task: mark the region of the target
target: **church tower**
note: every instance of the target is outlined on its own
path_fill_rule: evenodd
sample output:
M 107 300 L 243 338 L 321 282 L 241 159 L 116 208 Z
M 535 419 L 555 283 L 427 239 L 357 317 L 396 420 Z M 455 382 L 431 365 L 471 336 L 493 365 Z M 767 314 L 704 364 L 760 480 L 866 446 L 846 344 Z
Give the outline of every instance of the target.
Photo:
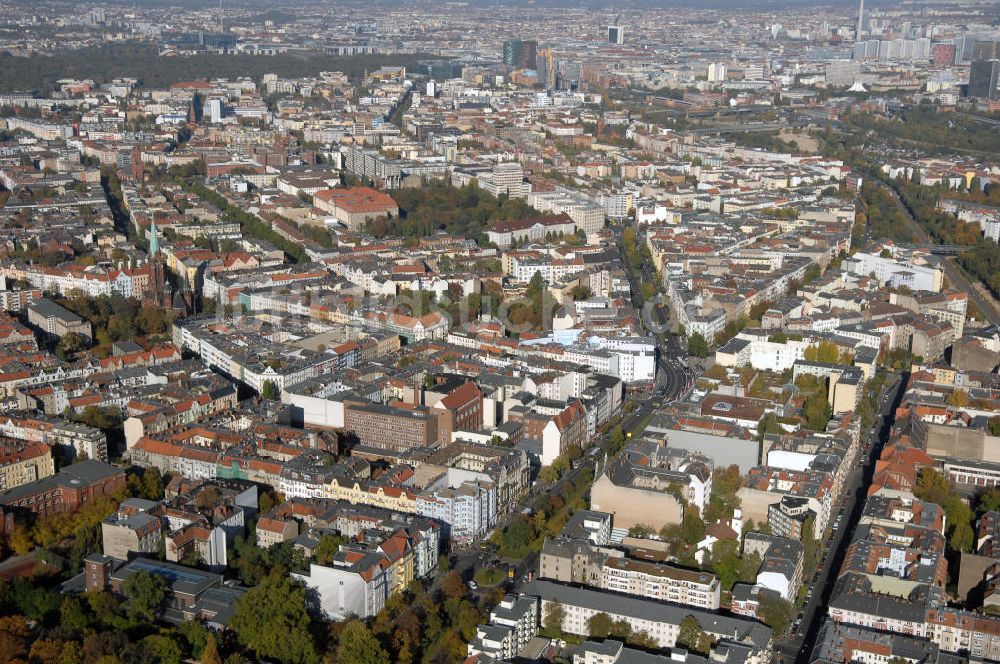
M 160 306 L 170 306 L 170 299 L 167 293 L 162 255 L 159 248 L 158 235 L 155 220 L 151 220 L 150 229 L 149 258 L 150 271 L 149 290 L 149 299 L 155 302 Z

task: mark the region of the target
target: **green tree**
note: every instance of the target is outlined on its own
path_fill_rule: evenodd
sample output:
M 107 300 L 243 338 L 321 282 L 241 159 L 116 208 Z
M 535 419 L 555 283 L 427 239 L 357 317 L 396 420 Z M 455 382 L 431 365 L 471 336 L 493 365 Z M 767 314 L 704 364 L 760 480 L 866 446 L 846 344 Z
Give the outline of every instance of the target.
M 804 356 L 807 361 L 820 362 L 830 364 L 837 364 L 841 357 L 840 347 L 835 343 L 828 341 L 823 341 L 805 349 Z
M 239 642 L 254 653 L 256 657 L 307 664 L 318 660 L 310 628 L 310 619 L 306 609 L 307 601 L 304 585 L 294 581 L 280 570 L 274 570 L 258 585 L 247 592 L 237 600 L 235 611 L 229 626 L 235 632 Z
M 183 654 L 179 645 L 167 635 L 159 634 L 155 634 L 145 637 L 140 643 L 141 648 L 145 655 L 153 661 L 159 664 L 180 664 Z
M 570 463 L 568 459 L 563 455 L 558 455 L 553 461 L 552 466 L 560 476 L 564 475 L 570 468 Z
M 278 399 L 278 391 L 276 385 L 273 381 L 267 380 L 262 384 L 261 397 L 264 399 L 273 401 Z
M 731 590 L 733 586 L 740 578 L 739 542 L 735 540 L 718 540 L 712 545 L 711 562 L 711 568 L 718 579 L 723 590 Z
M 709 351 L 709 346 L 704 336 L 699 333 L 695 332 L 688 338 L 688 353 L 696 357 L 703 358 L 708 357 Z
M 945 512 L 946 534 L 949 549 L 954 552 L 971 551 L 976 536 L 971 525 L 974 516 L 972 509 L 958 495 L 948 478 L 933 468 L 926 467 L 919 471 L 913 493 L 919 499 L 940 505 Z
M 90 625 L 90 619 L 80 600 L 72 595 L 68 595 L 62 601 L 60 607 L 60 624 L 64 627 L 75 632 L 81 632 Z
M 804 520 L 802 530 L 802 540 L 804 547 L 804 565 L 806 572 L 806 576 L 811 576 L 815 570 L 819 559 L 818 543 L 815 531 L 815 516 L 811 515 Z
M 593 615 L 588 621 L 587 625 L 589 637 L 602 639 L 606 638 L 610 635 L 613 624 L 612 620 L 608 614 L 602 612 Z
M 609 453 L 613 455 L 623 449 L 626 441 L 626 437 L 622 428 L 621 425 L 616 425 L 609 435 Z
M 954 490 L 949 480 L 943 474 L 932 468 L 927 467 L 922 469 L 918 472 L 917 480 L 913 493 L 917 498 L 943 506 Z
M 352 620 L 346 625 L 341 633 L 338 647 L 336 660 L 338 664 L 382 664 L 392 659 L 364 623 L 358 620 Z
M 824 431 L 828 423 L 832 416 L 832 408 L 829 403 L 827 386 L 825 380 L 821 384 L 819 389 L 806 399 L 803 405 L 803 415 L 805 418 L 807 426 L 815 431 Z
M 695 545 L 704 539 L 706 530 L 705 524 L 700 515 L 697 508 L 693 506 L 688 506 L 684 511 L 681 526 L 681 535 L 686 543 L 690 545 Z
M 969 405 L 969 396 L 967 391 L 963 389 L 956 389 L 946 398 L 946 403 L 957 408 L 963 408 Z
M 186 650 L 190 652 L 192 657 L 197 658 L 201 656 L 207 645 L 211 632 L 207 629 L 203 623 L 197 620 L 193 620 L 182 624 L 177 627 L 177 633 L 183 640 L 186 646 Z
M 977 515 L 981 515 L 991 511 L 1000 511 L 1000 488 L 992 487 L 979 496 L 976 505 L 976 511 Z
M 628 534 L 631 537 L 642 539 L 646 539 L 653 535 L 656 531 L 650 525 L 644 524 L 636 524 L 629 529 Z
M 695 617 L 691 615 L 686 615 L 679 626 L 679 632 L 675 643 L 694 653 L 703 653 L 702 648 L 706 635 Z
M 757 553 L 742 557 L 740 560 L 739 569 L 739 581 L 745 583 L 750 583 L 755 582 L 758 572 L 762 563 L 761 557 Z
M 500 537 L 500 554 L 505 557 L 522 557 L 526 553 L 538 536 L 537 528 L 522 515 L 517 515 L 511 521 Z
M 82 350 L 86 349 L 88 346 L 87 338 L 75 332 L 69 332 L 61 337 L 56 348 L 56 354 L 60 357 L 65 359 L 70 358 Z
M 558 480 L 559 474 L 555 468 L 551 466 L 544 466 L 539 472 L 538 478 L 544 485 L 551 485 Z
M 123 585 L 124 594 L 128 597 L 128 611 L 133 618 L 147 622 L 153 622 L 167 594 L 167 582 L 164 577 L 144 570 L 139 570 L 127 578 Z
M 341 546 L 345 541 L 345 538 L 337 535 L 328 534 L 321 537 L 316 547 L 314 554 L 315 562 L 320 565 L 329 566 L 332 562 L 334 557 L 339 550 Z
M 548 609 L 545 614 L 544 627 L 552 633 L 561 633 L 566 614 L 565 608 L 557 602 L 549 603 Z
M 791 623 L 794 614 L 794 610 L 791 604 L 776 594 L 768 592 L 761 595 L 759 599 L 758 614 L 761 620 L 772 628 L 776 636 L 784 635 Z
M 153 467 L 147 467 L 143 472 L 141 483 L 142 497 L 151 500 L 162 500 L 164 496 L 164 485 L 163 478 L 158 469 Z

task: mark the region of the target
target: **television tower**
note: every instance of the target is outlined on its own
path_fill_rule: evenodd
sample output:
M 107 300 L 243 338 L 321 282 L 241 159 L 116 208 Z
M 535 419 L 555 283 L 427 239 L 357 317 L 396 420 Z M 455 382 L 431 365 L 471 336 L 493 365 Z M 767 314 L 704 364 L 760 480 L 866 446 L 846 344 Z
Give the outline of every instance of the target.
M 861 39 L 864 23 L 864 0 L 860 0 L 856 34 L 856 41 Z

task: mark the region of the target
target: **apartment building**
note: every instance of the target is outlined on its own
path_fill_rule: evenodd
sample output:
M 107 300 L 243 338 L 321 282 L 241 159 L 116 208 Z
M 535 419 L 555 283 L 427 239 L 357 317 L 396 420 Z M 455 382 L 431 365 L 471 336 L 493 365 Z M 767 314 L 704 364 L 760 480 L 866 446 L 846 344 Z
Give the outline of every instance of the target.
M 114 514 L 104 519 L 101 523 L 103 554 L 119 560 L 129 560 L 134 554 L 147 555 L 155 558 L 162 542 L 162 523 L 159 517 L 144 511 L 132 511 L 127 509 L 124 505 Z
M 784 599 L 790 601 L 795 601 L 801 586 L 804 566 L 805 550 L 804 546 L 800 541 L 781 536 L 752 532 L 745 535 L 743 556 L 756 555 L 761 558 L 761 564 L 757 572 L 756 585 L 774 591 Z
M 33 443 L 15 440 L 0 440 L 0 491 L 4 491 L 25 485 L 50 476 L 54 475 L 55 469 L 51 448 L 43 443 Z
M 716 611 L 720 607 L 721 589 L 719 581 L 713 574 L 680 568 L 669 564 L 626 557 L 621 550 L 606 548 L 583 539 L 562 536 L 545 539 L 539 560 L 539 578 L 568 583 L 580 584 L 613 592 Z
M 516 656 L 537 633 L 538 627 L 539 603 L 536 597 L 518 596 L 507 594 L 491 612 L 489 622 L 478 626 L 476 636 L 468 645 L 468 653 L 470 657 L 477 655 L 485 655 L 501 660 L 507 660 Z
M 108 440 L 104 432 L 97 428 L 44 415 L 34 415 L 26 413 L 14 412 L 0 418 L 0 435 L 18 439 L 54 445 L 66 450 L 71 450 L 75 456 L 107 462 L 108 456 Z
M 665 564 L 626 558 L 612 558 L 607 559 L 601 569 L 600 589 L 657 600 L 697 607 L 708 610 L 718 610 L 720 605 L 721 585 L 713 574 L 687 570 Z
M 298 536 L 299 532 L 298 522 L 291 518 L 276 518 L 268 516 L 264 516 L 259 519 L 255 528 L 257 546 L 262 549 L 267 549 L 274 545 L 289 541 Z
M 423 516 L 435 519 L 446 525 L 444 535 L 457 544 L 466 544 L 487 536 L 496 525 L 497 513 L 497 493 L 494 482 L 471 480 L 467 481 L 446 482 L 444 486 L 436 487 L 416 497 L 416 512 Z
M 52 337 L 62 337 L 70 333 L 75 333 L 88 339 L 92 337 L 91 324 L 70 311 L 46 298 L 38 298 L 27 306 L 27 319 L 29 323 Z
M 311 564 L 309 574 L 292 573 L 292 577 L 302 581 L 317 594 L 321 611 L 330 619 L 343 619 L 351 615 L 365 620 L 377 614 L 389 598 L 403 592 L 413 580 L 429 572 L 433 567 L 421 569 L 416 563 L 416 546 L 422 535 L 418 533 L 401 528 L 387 534 L 375 535 L 373 540 L 356 541 L 341 546 L 329 566 Z
M 708 458 L 679 448 L 672 448 L 657 441 L 641 441 L 632 444 L 621 454 L 609 463 L 592 488 L 591 503 L 593 509 L 613 513 L 616 527 L 627 528 L 640 524 L 648 525 L 657 530 L 668 524 L 681 522 L 685 503 L 703 510 L 710 496 L 713 464 Z
M 728 616 L 693 607 L 670 605 L 644 599 L 584 588 L 580 588 L 544 580 L 537 580 L 526 585 L 524 595 L 537 597 L 541 602 L 541 619 L 543 624 L 555 605 L 561 606 L 565 614 L 560 628 L 567 633 L 585 636 L 589 635 L 588 621 L 597 614 L 605 614 L 613 621 L 622 620 L 628 623 L 634 632 L 646 632 L 660 648 L 672 648 L 676 646 L 681 623 L 688 615 L 695 619 L 703 631 L 722 642 L 735 641 L 749 647 L 744 661 L 750 664 L 763 664 L 771 659 L 771 629 L 757 621 Z

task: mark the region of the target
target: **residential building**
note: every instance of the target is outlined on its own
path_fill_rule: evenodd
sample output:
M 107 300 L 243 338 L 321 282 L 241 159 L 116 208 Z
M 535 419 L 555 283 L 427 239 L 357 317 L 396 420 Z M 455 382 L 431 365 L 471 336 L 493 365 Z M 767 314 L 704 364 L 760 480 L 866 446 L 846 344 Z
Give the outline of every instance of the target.
M 21 441 L 0 439 L 0 491 L 4 491 L 25 485 L 55 474 L 55 467 L 51 448 L 43 443 L 30 443 Z
M 689 453 L 682 449 L 669 447 L 658 441 L 644 440 L 632 444 L 621 454 L 610 462 L 591 490 L 591 505 L 593 509 L 613 513 L 616 527 L 626 529 L 641 523 L 657 530 L 668 524 L 681 522 L 684 505 L 691 505 L 703 510 L 710 496 L 713 464 L 707 457 Z
M 476 636 L 468 645 L 469 656 L 484 654 L 503 660 L 514 658 L 537 633 L 539 621 L 539 603 L 537 598 L 522 595 L 518 596 L 507 594 L 491 612 L 489 622 L 478 626 Z
M 104 519 L 101 524 L 103 551 L 104 555 L 120 560 L 127 560 L 136 555 L 156 556 L 163 542 L 161 531 L 163 526 L 160 517 L 145 511 L 130 510 L 128 501 L 124 501 L 116 513 Z
M 75 314 L 46 298 L 38 298 L 26 307 L 28 323 L 51 336 L 60 338 L 70 333 L 75 333 L 87 339 L 92 337 L 91 324 Z
M 763 664 L 771 659 L 771 629 L 756 621 L 733 617 L 692 607 L 673 605 L 591 589 L 574 587 L 550 581 L 537 580 L 526 585 L 524 595 L 538 597 L 541 601 L 541 621 L 544 623 L 553 606 L 558 605 L 565 611 L 561 629 L 567 633 L 585 636 L 589 635 L 588 621 L 594 616 L 603 613 L 613 621 L 620 620 L 626 621 L 634 632 L 645 632 L 660 648 L 673 648 L 676 644 L 681 622 L 688 616 L 693 617 L 707 634 L 723 642 L 733 640 L 749 647 L 745 661 L 751 664 Z

